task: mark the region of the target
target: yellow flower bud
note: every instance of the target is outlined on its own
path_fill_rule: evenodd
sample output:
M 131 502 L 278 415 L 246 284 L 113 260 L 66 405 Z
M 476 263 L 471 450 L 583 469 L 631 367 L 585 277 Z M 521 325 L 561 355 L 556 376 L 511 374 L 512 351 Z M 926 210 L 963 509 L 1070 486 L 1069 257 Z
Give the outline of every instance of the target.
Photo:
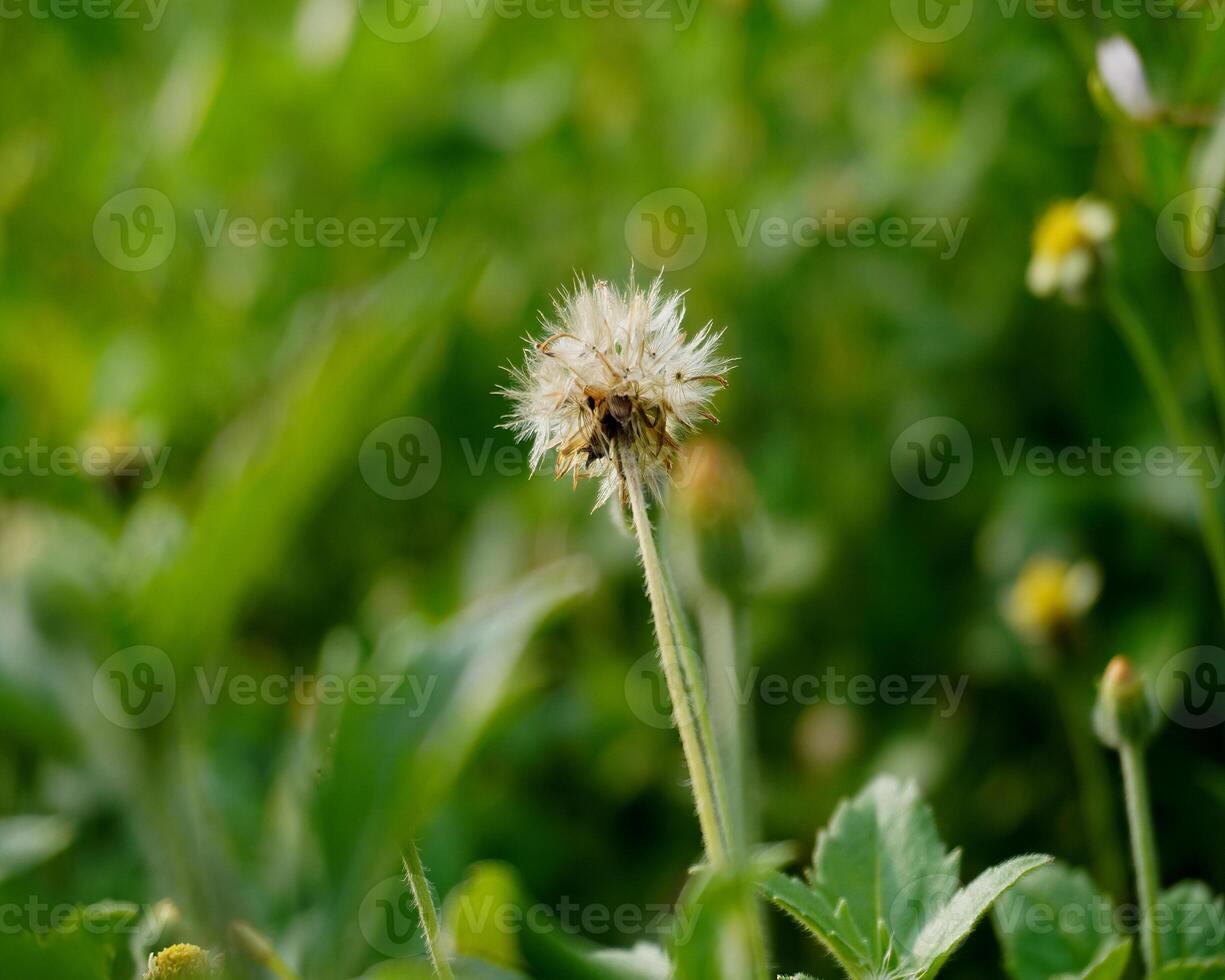
M 213 961 L 207 951 L 195 945 L 180 943 L 171 946 L 154 955 L 150 955 L 145 980 L 209 980 L 213 975 Z
M 1021 571 L 1005 602 L 1005 616 L 1012 627 L 1026 639 L 1036 642 L 1051 642 L 1056 640 L 1094 604 L 1100 592 L 1101 577 L 1096 565 L 1086 561 L 1071 564 L 1054 557 L 1040 556 L 1030 560 Z

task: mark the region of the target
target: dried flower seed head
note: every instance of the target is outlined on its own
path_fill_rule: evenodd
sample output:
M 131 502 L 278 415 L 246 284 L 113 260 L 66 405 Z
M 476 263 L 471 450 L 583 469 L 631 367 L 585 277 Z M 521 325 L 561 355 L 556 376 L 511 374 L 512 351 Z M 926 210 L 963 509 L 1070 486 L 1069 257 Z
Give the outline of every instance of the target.
M 502 391 L 514 404 L 506 425 L 521 439 L 531 439 L 530 465 L 534 471 L 551 451 L 555 453 L 555 476 L 598 478 L 602 481 L 596 508 L 617 493 L 625 501 L 625 464 L 635 465 L 645 486 L 659 496 L 674 465 L 681 439 L 704 419 L 716 421 L 708 406 L 714 391 L 725 385 L 730 362 L 717 353 L 719 335 L 708 323 L 690 339 L 682 330 L 684 307 L 681 293 L 664 294 L 659 278 L 645 292 L 632 281 L 623 292 L 600 280 L 590 284 L 580 278 L 573 292 L 564 292 L 555 303 L 556 321 L 542 319 L 546 332 L 542 339 L 530 342 L 523 367 L 510 370 L 515 383 Z

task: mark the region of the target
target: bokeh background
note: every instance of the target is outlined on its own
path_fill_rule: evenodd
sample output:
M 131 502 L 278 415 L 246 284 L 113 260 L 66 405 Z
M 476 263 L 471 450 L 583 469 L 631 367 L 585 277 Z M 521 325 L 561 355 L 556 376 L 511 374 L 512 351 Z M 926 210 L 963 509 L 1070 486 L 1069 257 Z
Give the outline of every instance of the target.
M 1066 721 L 1087 718 L 1095 677 L 1111 654 L 1127 649 L 1155 671 L 1182 648 L 1220 642 L 1221 616 L 1186 480 L 1004 473 L 992 444 L 1150 446 L 1165 438 L 1139 375 L 1098 302 L 1038 301 L 1024 289 L 1032 227 L 1052 200 L 1095 192 L 1120 214 L 1113 254 L 1206 441 L 1221 445 L 1180 270 L 1157 248 L 1156 217 L 1183 183 L 1199 128 L 1142 128 L 1104 112 L 1088 91 L 1095 40 L 1121 31 L 1137 41 L 1156 90 L 1185 104 L 1213 106 L 1221 95 L 1221 38 L 1202 20 L 1144 18 L 977 0 L 966 28 L 944 42 L 911 36 L 885 2 L 702 0 L 598 17 L 602 7 L 542 3 L 536 12 L 450 0 L 418 10 L 340 0 L 178 3 L 71 16 L 22 0 L 0 22 L 0 444 L 10 449 L 0 491 L 0 893 L 4 907 L 172 899 L 181 917 L 166 932 L 221 949 L 229 920 L 248 919 L 310 976 L 350 977 L 416 945 L 379 949 L 355 912 L 374 885 L 397 874 L 394 837 L 411 827 L 443 896 L 481 859 L 505 860 L 540 901 L 612 905 L 674 902 L 700 846 L 675 732 L 652 721 L 652 636 L 632 543 L 608 511 L 590 514 L 595 489 L 528 477 L 494 392 L 551 298 L 577 274 L 644 282 L 667 264 L 666 286 L 686 290 L 690 325 L 714 321 L 737 365 L 704 448 L 719 465 L 693 475 L 660 522 L 699 628 L 734 624 L 733 653 L 765 674 L 968 677 L 959 706 L 749 702 L 761 840 L 810 843 L 838 800 L 882 770 L 918 778 L 969 872 L 1031 849 L 1093 864 Z M 1221 730 L 1169 727 L 1156 746 L 1157 819 L 1167 877 L 1223 881 Z M 1053 659 L 1009 630 L 1001 600 L 1027 558 L 1044 552 L 1098 563 L 1105 587 L 1073 644 Z M 436 679 L 420 710 L 202 700 L 199 677 L 292 675 L 395 673 Z M 963 490 L 941 501 L 910 494 L 890 466 L 899 433 L 930 416 L 957 419 L 973 439 L 974 466 Z M 746 223 L 827 216 L 903 219 L 909 240 L 927 221 L 966 222 L 960 244 L 778 242 L 740 234 Z M 143 691 L 129 647 L 161 650 L 178 692 L 164 716 L 115 725 L 109 665 Z M 126 473 L 40 472 L 30 443 L 78 460 L 88 447 L 142 447 L 166 464 Z M 233 220 L 291 219 L 297 213 L 342 224 L 341 242 L 236 243 Z M 788 921 L 770 917 L 779 968 L 833 977 L 833 968 Z M 425 484 L 380 478 L 379 431 L 425 453 Z M 985 927 L 947 969 L 951 978 L 997 975 L 998 947 Z M 390 248 L 352 232 L 363 219 L 392 236 Z M 1109 757 L 1107 815 L 1124 828 Z M 652 937 L 610 931 L 589 937 L 615 947 Z

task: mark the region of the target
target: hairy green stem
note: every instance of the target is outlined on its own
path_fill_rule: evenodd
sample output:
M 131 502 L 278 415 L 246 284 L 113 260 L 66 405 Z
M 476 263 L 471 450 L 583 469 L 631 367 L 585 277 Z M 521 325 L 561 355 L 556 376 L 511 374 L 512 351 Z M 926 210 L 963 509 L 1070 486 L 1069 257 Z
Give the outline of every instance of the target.
M 722 792 L 719 804 L 724 815 L 730 856 L 738 868 L 747 867 L 749 842 L 757 839 L 756 830 L 749 827 L 749 794 L 745 775 L 747 711 L 737 698 L 738 682 L 741 672 L 736 649 L 734 617 L 730 602 L 722 592 L 703 582 L 697 600 L 697 614 L 706 669 L 700 676 L 709 679 L 707 689 L 712 711 L 699 714 L 699 728 L 706 733 L 705 741 L 718 754 L 716 792 Z M 743 940 L 749 975 L 758 980 L 771 980 L 770 956 L 761 904 L 754 887 L 748 887 L 740 904 L 745 923 Z M 671 565 L 665 554 L 660 554 L 660 561 L 667 602 L 673 615 L 679 641 L 686 650 L 696 651 L 697 645 L 682 606 Z M 695 671 L 702 669 L 697 654 L 692 653 Z
M 728 817 L 717 750 L 712 737 L 705 686 L 696 667 L 694 652 L 678 642 L 679 614 L 671 600 L 648 516 L 641 476 L 633 452 L 618 452 L 616 458 L 629 500 L 659 647 L 661 663 L 685 757 L 707 857 L 713 867 L 726 867 L 729 862 Z
M 1132 852 L 1135 866 L 1137 895 L 1141 914 L 1141 948 L 1148 975 L 1154 974 L 1162 960 L 1161 939 L 1156 920 L 1156 914 L 1160 884 L 1157 853 L 1151 813 L 1151 806 L 1143 746 L 1127 739 L 1118 749 L 1123 773 Z
M 1181 446 L 1193 445 L 1190 428 L 1171 380 L 1159 355 L 1143 318 L 1117 287 L 1110 287 L 1106 293 L 1114 321 L 1138 368 L 1154 402 L 1168 437 Z M 1200 524 L 1214 577 L 1221 610 L 1225 615 L 1225 530 L 1215 497 L 1207 485 L 1205 475 L 1197 483 L 1200 508 Z
M 439 922 L 430 885 L 425 873 L 415 841 L 408 839 L 402 846 L 401 855 L 407 881 L 420 917 L 428 955 L 439 980 L 454 980 L 454 975 L 441 949 Z

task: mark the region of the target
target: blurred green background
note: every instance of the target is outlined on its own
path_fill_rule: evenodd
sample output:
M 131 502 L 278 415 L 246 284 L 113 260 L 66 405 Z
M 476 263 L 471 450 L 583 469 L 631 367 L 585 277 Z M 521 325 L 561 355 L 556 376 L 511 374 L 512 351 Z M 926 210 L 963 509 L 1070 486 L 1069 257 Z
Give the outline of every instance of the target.
M 750 703 L 762 839 L 810 842 L 837 802 L 882 769 L 918 777 L 970 874 L 1019 851 L 1046 850 L 1077 866 L 1093 861 L 1063 720 L 1037 655 L 1007 629 L 1000 600 L 1027 558 L 1046 551 L 1099 564 L 1105 591 L 1054 678 L 1085 716 L 1104 661 L 1126 649 L 1157 670 L 1178 649 L 1221 640 L 1221 622 L 1190 491 L 1172 479 L 1005 475 L 990 440 L 1052 446 L 1161 443 L 1160 423 L 1124 347 L 1096 306 L 1037 301 L 1024 290 L 1031 229 L 1051 201 L 1094 191 L 1120 212 L 1116 260 L 1156 327 L 1192 416 L 1210 429 L 1210 396 L 1178 269 L 1156 247 L 1155 216 L 1175 192 L 1197 132 L 1107 121 L 1087 91 L 1094 39 L 1122 30 L 1138 41 L 1157 89 L 1194 105 L 1218 101 L 1221 39 L 1198 22 L 1020 12 L 983 0 L 959 37 L 929 44 L 902 31 L 886 3 L 706 0 L 602 17 L 554 2 L 514 17 L 499 5 L 445 0 L 397 26 L 384 7 L 345 0 L 178 3 L 99 16 L 41 16 L 35 0 L 13 0 L 0 23 L 0 445 L 10 448 L 0 496 L 0 906 L 173 899 L 183 917 L 175 935 L 220 948 L 230 919 L 248 919 L 314 977 L 354 976 L 391 954 L 363 934 L 357 910 L 372 885 L 397 874 L 395 837 L 412 827 L 443 895 L 480 859 L 506 860 L 541 902 L 672 904 L 700 847 L 675 732 L 643 721 L 641 661 L 654 647 L 632 544 L 606 512 L 589 515 L 595 489 L 527 478 L 494 394 L 552 296 L 576 274 L 645 281 L 667 264 L 666 286 L 688 291 L 689 325 L 719 324 L 736 365 L 712 446 L 744 473 L 730 517 L 735 545 L 719 559 L 740 652 L 769 675 L 967 675 L 959 707 Z M 1154 773 L 1167 876 L 1223 881 L 1221 731 L 1169 728 Z M 197 672 L 281 676 L 405 672 L 438 681 L 420 712 L 202 699 Z M 974 440 L 975 468 L 963 492 L 937 502 L 910 496 L 891 473 L 891 447 L 906 426 L 933 415 L 959 419 Z M 737 241 L 745 222 L 822 216 L 967 223 L 958 247 L 808 244 Z M 168 716 L 132 729 L 107 720 L 107 658 L 136 645 L 163 650 L 178 692 Z M 430 487 L 406 500 L 379 477 L 368 436 L 403 416 L 437 436 Z M 26 448 L 140 447 L 167 455 L 161 475 L 38 471 Z M 346 228 L 339 244 L 209 241 L 218 222 L 289 220 L 297 213 Z M 813 944 L 780 917 L 770 919 L 779 967 L 833 976 Z M 951 979 L 997 974 L 996 942 L 984 928 L 947 969 Z M 663 521 L 666 546 L 703 550 L 710 528 L 677 504 Z M 692 235 L 671 264 L 649 238 L 652 206 L 663 231 Z M 699 617 L 705 586 L 679 562 L 684 591 Z M 122 232 L 157 237 L 148 250 L 115 251 Z M 391 248 L 362 241 L 360 220 L 391 234 Z M 617 947 L 645 938 L 611 931 L 590 938 Z

